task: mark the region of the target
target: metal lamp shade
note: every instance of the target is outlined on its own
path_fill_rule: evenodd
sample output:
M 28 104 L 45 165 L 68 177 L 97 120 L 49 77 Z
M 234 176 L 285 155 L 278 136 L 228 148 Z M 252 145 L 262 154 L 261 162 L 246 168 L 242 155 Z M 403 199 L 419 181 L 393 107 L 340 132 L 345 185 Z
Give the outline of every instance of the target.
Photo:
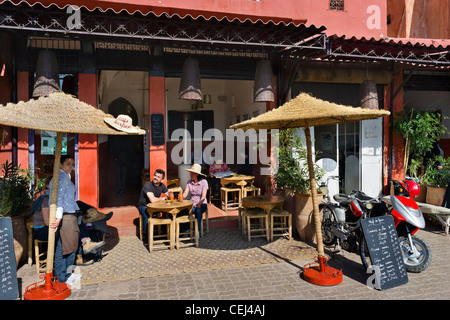
M 59 75 L 57 59 L 56 55 L 53 51 L 44 50 L 39 53 L 37 64 L 36 73 L 36 78 L 33 89 L 33 99 L 42 96 L 46 96 L 54 92 L 60 91 L 59 83 Z
M 360 90 L 360 99 L 361 107 L 364 108 L 378 110 L 379 108 L 379 103 L 378 99 L 377 88 L 375 82 L 368 80 L 366 80 L 361 83 Z
M 274 92 L 273 73 L 270 60 L 263 60 L 258 62 L 256 67 L 254 87 L 254 102 L 274 102 Z
M 180 85 L 179 90 L 179 99 L 190 100 L 202 100 L 201 81 L 200 77 L 199 64 L 197 59 L 189 58 L 184 62 L 182 73 Z

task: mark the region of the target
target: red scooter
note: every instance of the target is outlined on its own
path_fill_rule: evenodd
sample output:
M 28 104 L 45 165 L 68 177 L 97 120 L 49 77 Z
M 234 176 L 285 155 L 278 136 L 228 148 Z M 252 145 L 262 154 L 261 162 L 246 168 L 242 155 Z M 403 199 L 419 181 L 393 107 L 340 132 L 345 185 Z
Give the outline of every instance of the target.
M 412 180 L 399 181 L 393 180 L 394 194 L 390 196 L 390 201 L 389 212 L 393 217 L 397 232 L 406 270 L 409 272 L 414 272 L 418 273 L 423 271 L 431 264 L 432 258 L 431 250 L 428 244 L 422 239 L 414 235 L 419 229 L 425 228 L 425 221 L 422 213 L 418 205 L 412 198 L 418 196 L 420 192 L 419 186 Z M 367 255 L 366 259 L 370 259 Z

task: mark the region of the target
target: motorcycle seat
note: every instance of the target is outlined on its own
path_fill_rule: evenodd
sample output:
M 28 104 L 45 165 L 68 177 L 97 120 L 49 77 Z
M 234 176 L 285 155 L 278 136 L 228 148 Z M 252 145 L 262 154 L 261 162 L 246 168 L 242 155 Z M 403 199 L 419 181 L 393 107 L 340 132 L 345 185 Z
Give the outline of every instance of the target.
M 363 201 L 370 201 L 375 200 L 375 201 L 378 199 L 369 196 L 367 195 L 363 192 L 357 192 L 356 197 L 358 200 Z

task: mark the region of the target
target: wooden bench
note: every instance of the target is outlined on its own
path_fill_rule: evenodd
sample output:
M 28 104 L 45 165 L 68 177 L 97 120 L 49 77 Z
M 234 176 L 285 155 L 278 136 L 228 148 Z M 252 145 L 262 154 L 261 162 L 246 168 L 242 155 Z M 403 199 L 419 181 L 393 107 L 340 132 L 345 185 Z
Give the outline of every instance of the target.
M 435 216 L 442 225 L 445 231 L 445 234 L 448 235 L 449 234 L 450 220 L 450 209 L 440 206 L 433 205 L 428 203 L 416 202 L 423 213 Z M 391 204 L 390 200 L 390 196 L 386 196 L 382 198 L 382 200 L 389 204 Z
M 445 231 L 446 236 L 447 235 L 449 234 L 450 218 L 450 209 L 448 208 L 443 207 L 424 203 L 417 202 L 421 210 L 424 214 L 429 214 L 435 216 L 442 225 Z

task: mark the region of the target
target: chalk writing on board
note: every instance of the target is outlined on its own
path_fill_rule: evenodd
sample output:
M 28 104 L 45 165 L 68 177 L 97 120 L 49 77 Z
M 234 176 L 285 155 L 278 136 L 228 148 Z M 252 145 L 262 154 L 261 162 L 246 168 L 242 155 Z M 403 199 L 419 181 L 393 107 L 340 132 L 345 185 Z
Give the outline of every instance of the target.
M 165 141 L 165 140 L 164 133 L 165 135 L 164 126 L 164 116 L 161 114 L 152 114 L 151 117 L 151 139 L 152 145 L 164 145 Z
M 18 291 L 15 256 L 14 249 L 13 234 L 12 227 L 12 223 L 10 218 L 0 218 L 0 300 L 9 300 L 18 298 Z
M 378 217 L 366 219 L 361 222 L 369 253 L 372 265 L 378 267 L 378 282 L 380 289 L 387 289 L 407 283 L 408 279 L 405 267 L 403 262 L 402 253 L 398 239 L 398 235 L 394 223 L 392 216 L 381 216 L 383 217 Z

